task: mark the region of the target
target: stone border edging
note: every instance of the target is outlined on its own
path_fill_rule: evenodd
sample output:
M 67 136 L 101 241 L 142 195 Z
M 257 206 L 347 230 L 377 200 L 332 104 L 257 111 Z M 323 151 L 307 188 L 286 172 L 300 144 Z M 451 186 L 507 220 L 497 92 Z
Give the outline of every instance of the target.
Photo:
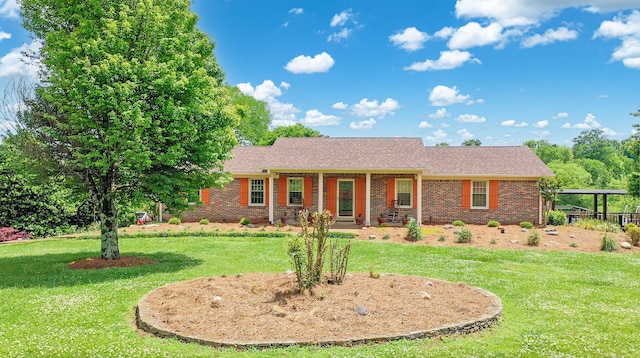
M 489 312 L 474 319 L 468 319 L 457 322 L 445 324 L 431 329 L 395 334 L 365 337 L 354 337 L 336 340 L 300 341 L 289 340 L 268 342 L 258 341 L 246 341 L 212 340 L 203 338 L 196 335 L 185 335 L 170 331 L 165 325 L 150 314 L 146 299 L 146 295 L 140 299 L 135 309 L 137 328 L 163 338 L 173 338 L 188 343 L 196 343 L 217 348 L 256 349 L 283 348 L 295 345 L 302 346 L 321 346 L 325 347 L 336 346 L 350 347 L 357 345 L 373 343 L 383 343 L 405 339 L 414 340 L 426 338 L 431 339 L 447 335 L 468 334 L 487 329 L 497 324 L 502 314 L 502 300 L 496 295 L 479 287 L 468 286 L 472 289 L 492 299 L 492 303 L 488 308 Z

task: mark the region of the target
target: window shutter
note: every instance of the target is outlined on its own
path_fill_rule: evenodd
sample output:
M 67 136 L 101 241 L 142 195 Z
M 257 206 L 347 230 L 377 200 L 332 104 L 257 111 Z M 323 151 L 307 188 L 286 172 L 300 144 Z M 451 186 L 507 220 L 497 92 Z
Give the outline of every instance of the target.
M 356 210 L 355 214 L 356 218 L 359 214 L 365 215 L 366 191 L 366 178 L 355 178 L 355 210 Z
M 209 188 L 205 188 L 207 189 L 201 189 L 201 200 L 205 206 L 208 206 L 210 203 L 210 195 Z
M 280 177 L 278 181 L 278 206 L 287 206 L 287 178 L 285 177 Z
M 413 208 L 417 208 L 418 199 L 417 194 L 418 191 L 417 190 L 418 182 L 415 178 L 413 181 Z
M 499 189 L 499 181 L 497 180 L 491 180 L 489 183 L 489 209 L 494 210 L 498 209 Z
M 249 198 L 249 179 L 247 178 L 240 178 L 240 206 L 248 206 Z
M 469 180 L 463 180 L 462 183 L 462 208 L 465 209 L 470 209 L 471 205 L 471 181 Z
M 395 180 L 394 178 L 391 178 L 387 179 L 387 207 L 394 207 L 393 202 L 395 199 Z
M 309 207 L 313 205 L 313 190 L 312 178 L 310 177 L 305 177 L 304 180 L 303 197 L 304 203 L 302 204 L 306 207 Z
M 269 185 L 269 178 L 265 178 L 264 180 L 265 200 L 265 206 L 268 206 L 269 204 L 269 192 L 270 194 Z
M 326 201 L 327 205 L 326 209 L 335 215 L 337 203 L 336 204 L 337 188 L 337 178 L 327 178 L 326 181 L 327 198 Z

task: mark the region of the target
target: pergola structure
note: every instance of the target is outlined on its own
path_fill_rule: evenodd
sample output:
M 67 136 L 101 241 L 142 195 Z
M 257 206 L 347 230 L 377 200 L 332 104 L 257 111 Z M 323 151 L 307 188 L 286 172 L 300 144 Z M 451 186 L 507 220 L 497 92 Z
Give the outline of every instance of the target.
M 598 212 L 598 196 L 602 194 L 603 212 L 603 219 L 607 219 L 607 195 L 626 195 L 628 194 L 627 190 L 607 189 L 564 189 L 559 192 L 559 194 L 572 195 L 593 195 L 593 209 L 594 217 L 597 218 Z

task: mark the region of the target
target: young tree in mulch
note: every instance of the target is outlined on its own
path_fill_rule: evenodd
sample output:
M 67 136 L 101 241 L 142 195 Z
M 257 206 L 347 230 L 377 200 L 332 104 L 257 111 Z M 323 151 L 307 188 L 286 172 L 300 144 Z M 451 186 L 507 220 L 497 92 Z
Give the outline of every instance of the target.
M 325 253 L 328 247 L 330 247 L 331 275 L 328 281 L 334 284 L 340 284 L 344 278 L 346 271 L 351 246 L 349 241 L 343 248 L 338 248 L 338 239 L 330 241 L 328 237 L 330 227 L 336 222 L 330 211 L 326 210 L 321 213 L 316 212 L 312 213 L 305 211 L 300 211 L 299 220 L 301 228 L 301 233 L 290 240 L 288 252 L 293 261 L 298 284 L 300 290 L 311 289 L 316 285 L 321 282 L 325 258 Z
M 543 200 L 544 218 L 546 218 L 548 213 L 551 208 L 552 203 L 557 200 L 558 194 L 562 187 L 561 181 L 554 177 L 541 177 L 538 181 L 536 185 L 538 189 Z
M 111 260 L 119 259 L 117 204 L 147 200 L 160 201 L 175 210 L 185 210 L 190 202 L 198 202 L 199 189 L 223 185 L 231 179 L 222 166 L 236 142 L 233 128 L 237 125 L 238 117 L 223 81 L 223 73 L 213 54 L 214 46 L 206 34 L 196 28 L 198 18 L 191 12 L 189 0 L 124 1 L 116 0 L 89 1 L 83 0 L 21 0 L 24 25 L 43 45 L 35 55 L 42 65 L 40 83 L 36 88 L 35 97 L 26 101 L 27 109 L 19 116 L 24 128 L 35 134 L 46 147 L 45 153 L 67 175 L 75 176 L 96 205 L 101 227 L 101 258 Z

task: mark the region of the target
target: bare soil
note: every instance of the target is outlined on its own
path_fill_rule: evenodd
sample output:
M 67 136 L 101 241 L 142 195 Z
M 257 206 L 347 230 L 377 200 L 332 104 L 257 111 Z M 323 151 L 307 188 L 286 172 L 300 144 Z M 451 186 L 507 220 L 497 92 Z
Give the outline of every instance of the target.
M 145 298 L 154 311 L 154 317 L 175 332 L 188 336 L 195 335 L 209 340 L 252 341 L 276 341 L 291 340 L 310 342 L 332 339 L 339 340 L 353 337 L 389 335 L 427 329 L 448 323 L 457 322 L 486 313 L 494 303 L 491 298 L 464 284 L 403 275 L 381 275 L 377 280 L 364 273 L 348 273 L 342 285 L 321 284 L 307 294 L 299 294 L 294 274 L 258 274 L 202 278 L 172 284 L 153 291 Z M 417 245 L 477 247 L 496 249 L 549 250 L 599 252 L 603 233 L 569 226 L 532 229 L 525 232 L 515 225 L 502 226 L 502 230 L 481 225 L 467 225 L 474 235 L 470 243 L 456 243 L 455 228 L 445 229 L 443 225 L 426 225 L 421 227 L 425 235 L 423 240 L 412 242 L 405 240 L 407 229 L 402 227 L 372 227 L 358 228 L 352 225 L 336 224 L 333 230 L 351 232 L 357 235 L 356 240 L 372 240 Z M 180 225 L 155 224 L 123 228 L 121 232 L 181 230 L 234 230 L 299 232 L 298 226 L 282 227 L 271 226 L 244 228 L 237 224 L 218 224 L 200 225 L 193 223 Z M 93 258 L 71 263 L 69 267 L 75 269 L 97 269 L 116 266 L 125 267 L 153 263 L 153 261 L 137 257 L 123 256 L 121 260 L 109 261 Z M 538 246 L 527 245 L 527 238 L 534 230 L 540 234 L 541 240 Z M 607 233 L 619 242 L 627 240 L 624 233 Z M 640 252 L 640 247 L 629 249 L 618 248 L 617 253 Z M 362 316 L 355 311 L 355 307 L 365 307 L 368 313 Z M 555 229 L 555 234 L 548 234 L 546 229 Z

